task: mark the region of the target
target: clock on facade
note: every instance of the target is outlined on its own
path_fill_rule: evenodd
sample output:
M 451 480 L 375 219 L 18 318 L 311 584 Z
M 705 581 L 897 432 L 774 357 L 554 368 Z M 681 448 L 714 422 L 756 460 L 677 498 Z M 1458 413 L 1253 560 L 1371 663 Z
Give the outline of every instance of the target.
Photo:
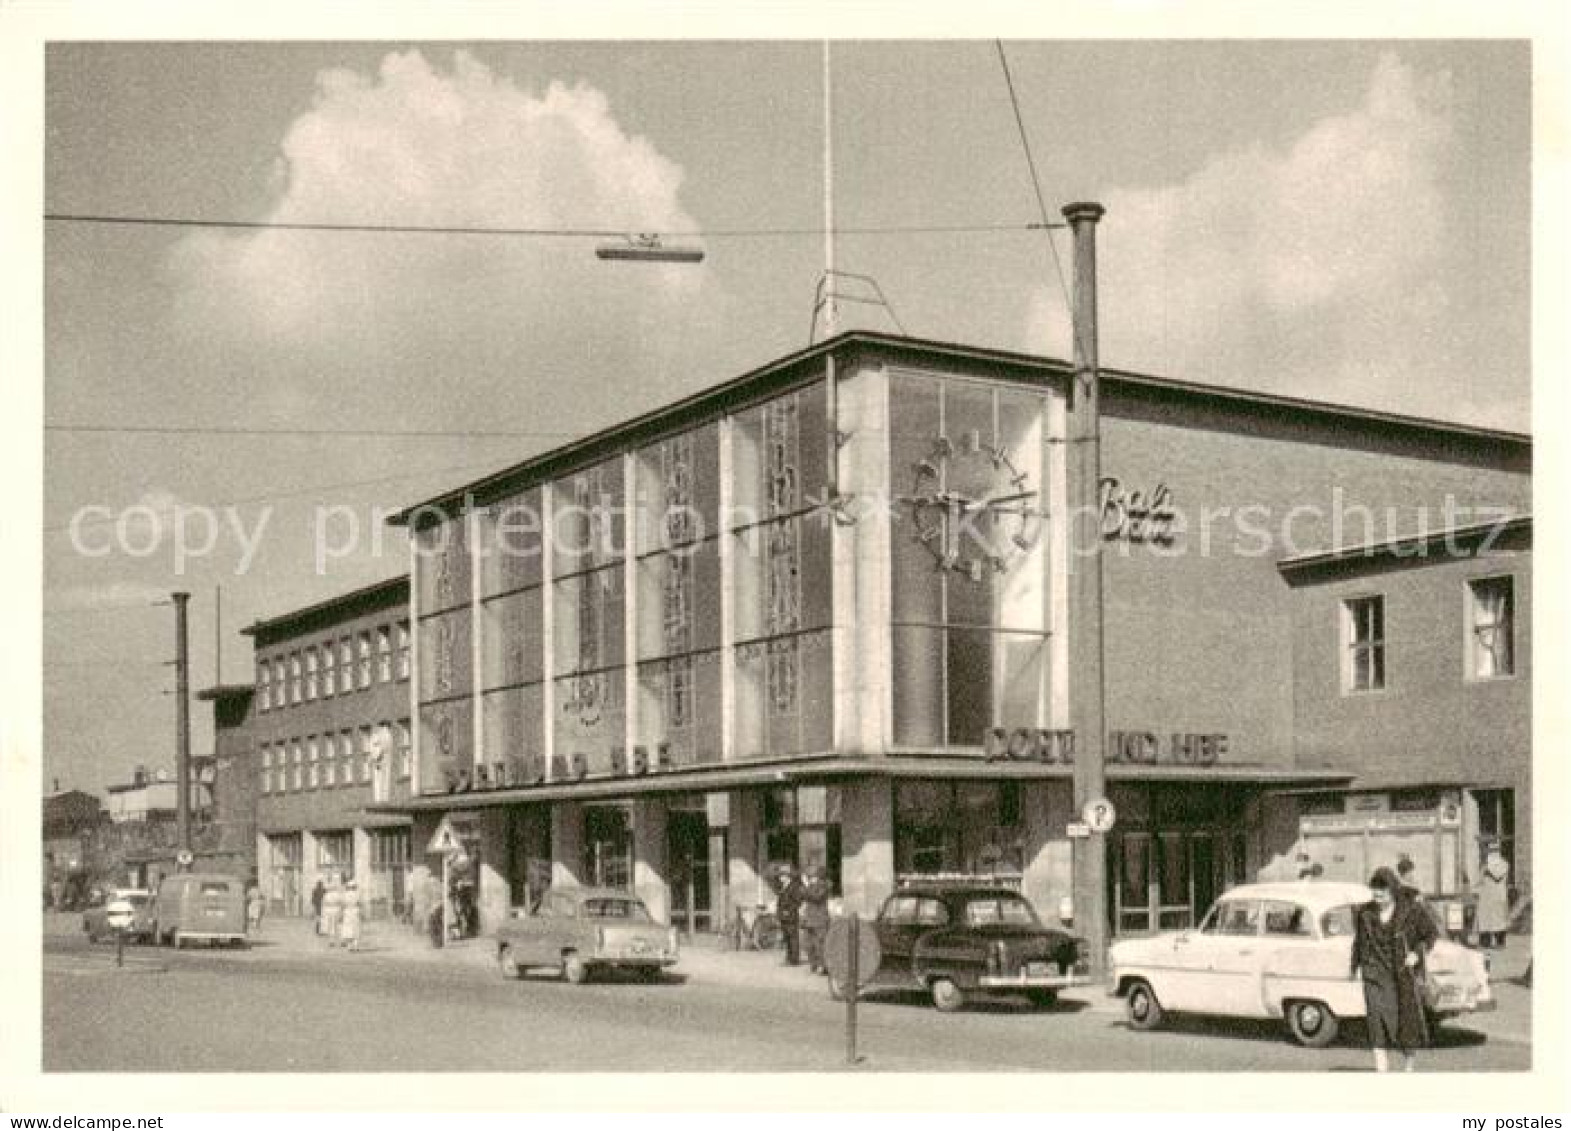
M 976 582 L 1006 569 L 1010 560 L 1033 546 L 1040 533 L 1041 518 L 1037 489 L 1031 484 L 1029 474 L 1016 467 L 1002 448 L 988 447 L 974 430 L 957 447 L 946 435 L 937 437 L 928 456 L 914 463 L 911 493 L 900 497 L 913 523 L 915 539 L 929 549 L 940 569 L 956 572 Z

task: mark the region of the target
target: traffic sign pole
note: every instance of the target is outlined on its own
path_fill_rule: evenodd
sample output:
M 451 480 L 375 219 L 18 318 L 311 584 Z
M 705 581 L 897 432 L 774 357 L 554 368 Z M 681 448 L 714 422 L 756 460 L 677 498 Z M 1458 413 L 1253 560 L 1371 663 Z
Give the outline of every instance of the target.
M 853 1065 L 857 1063 L 857 1004 L 859 996 L 859 954 L 861 919 L 859 915 L 852 915 L 849 920 L 849 962 L 846 992 L 847 1011 L 846 1016 L 846 1053 L 847 1063 Z

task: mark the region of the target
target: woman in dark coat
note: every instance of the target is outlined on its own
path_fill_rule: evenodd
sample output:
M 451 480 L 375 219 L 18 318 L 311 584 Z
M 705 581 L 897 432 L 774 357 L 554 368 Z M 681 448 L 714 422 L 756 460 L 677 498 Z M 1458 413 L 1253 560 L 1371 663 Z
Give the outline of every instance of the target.
M 1368 1035 L 1377 1071 L 1389 1071 L 1389 1050 L 1396 1047 L 1403 1053 L 1405 1072 L 1414 1070 L 1414 1050 L 1428 1045 L 1429 1035 L 1420 986 L 1425 958 L 1437 938 L 1434 922 L 1424 908 L 1403 894 L 1403 885 L 1389 868 L 1381 867 L 1369 880 L 1373 900 L 1357 909 L 1351 961 L 1353 975 L 1362 977 Z

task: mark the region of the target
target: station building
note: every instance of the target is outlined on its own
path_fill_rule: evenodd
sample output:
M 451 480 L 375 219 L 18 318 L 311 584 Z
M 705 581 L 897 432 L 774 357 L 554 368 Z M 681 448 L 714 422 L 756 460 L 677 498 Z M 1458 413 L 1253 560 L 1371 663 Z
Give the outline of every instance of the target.
M 1106 837 L 1079 838 L 1071 798 L 1070 573 L 1086 560 L 1069 539 L 1068 364 L 1044 358 L 855 330 L 422 503 L 394 518 L 411 532 L 408 797 L 366 804 L 382 820 L 406 819 L 415 880 L 441 866 L 425 849 L 444 820 L 478 871 L 481 924 L 488 928 L 552 883 L 626 884 L 673 922 L 703 931 L 763 898 L 771 864 L 823 865 L 848 909 L 870 915 L 904 877 L 965 873 L 1015 884 L 1051 919 L 1066 905 L 1075 851 L 1108 853 L 1107 917 L 1117 934 L 1188 926 L 1229 883 L 1292 873 L 1306 854 L 1325 854 L 1350 875 L 1370 865 L 1330 825 L 1375 805 L 1447 826 L 1456 803 L 1459 862 L 1486 828 L 1508 829 L 1523 867 L 1528 830 L 1527 626 L 1531 441 L 1516 434 L 1103 369 L 1101 509 L 1108 787 L 1118 820 Z M 1501 610 L 1497 575 L 1512 576 L 1514 670 L 1497 678 L 1466 667 L 1485 620 Z M 1399 553 L 1452 528 L 1476 529 L 1469 554 L 1416 569 Z M 261 762 L 276 775 L 281 744 L 293 791 L 312 727 L 290 727 Z M 268 628 L 271 680 L 302 638 L 293 623 Z M 1497 559 L 1493 529 L 1515 519 L 1507 566 Z M 1436 839 L 1429 878 L 1443 888 L 1446 842 Z

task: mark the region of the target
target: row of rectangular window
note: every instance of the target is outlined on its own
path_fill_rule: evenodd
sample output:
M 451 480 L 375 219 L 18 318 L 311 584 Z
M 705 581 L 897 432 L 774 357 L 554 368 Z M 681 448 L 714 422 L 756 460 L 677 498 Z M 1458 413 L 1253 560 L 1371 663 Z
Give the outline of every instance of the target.
M 257 661 L 258 710 L 262 712 L 371 687 L 373 682 L 386 683 L 407 680 L 411 674 L 409 621 L 400 621 L 391 626 L 380 626 L 372 632 L 368 630 L 273 658 Z
M 260 787 L 263 795 L 370 784 L 374 776 L 373 726 L 362 726 L 357 729 L 263 744 L 260 749 Z M 392 747 L 388 754 L 393 775 L 400 781 L 409 780 L 412 769 L 411 727 L 408 718 L 392 723 L 382 723 L 390 732 Z
M 1468 679 L 1485 680 L 1509 677 L 1515 674 L 1515 622 L 1514 579 L 1508 575 L 1468 580 L 1466 587 L 1466 625 L 1464 637 L 1464 670 Z M 1382 691 L 1387 685 L 1387 638 L 1384 595 L 1373 594 L 1343 600 L 1341 612 L 1343 641 L 1342 682 L 1345 692 Z

